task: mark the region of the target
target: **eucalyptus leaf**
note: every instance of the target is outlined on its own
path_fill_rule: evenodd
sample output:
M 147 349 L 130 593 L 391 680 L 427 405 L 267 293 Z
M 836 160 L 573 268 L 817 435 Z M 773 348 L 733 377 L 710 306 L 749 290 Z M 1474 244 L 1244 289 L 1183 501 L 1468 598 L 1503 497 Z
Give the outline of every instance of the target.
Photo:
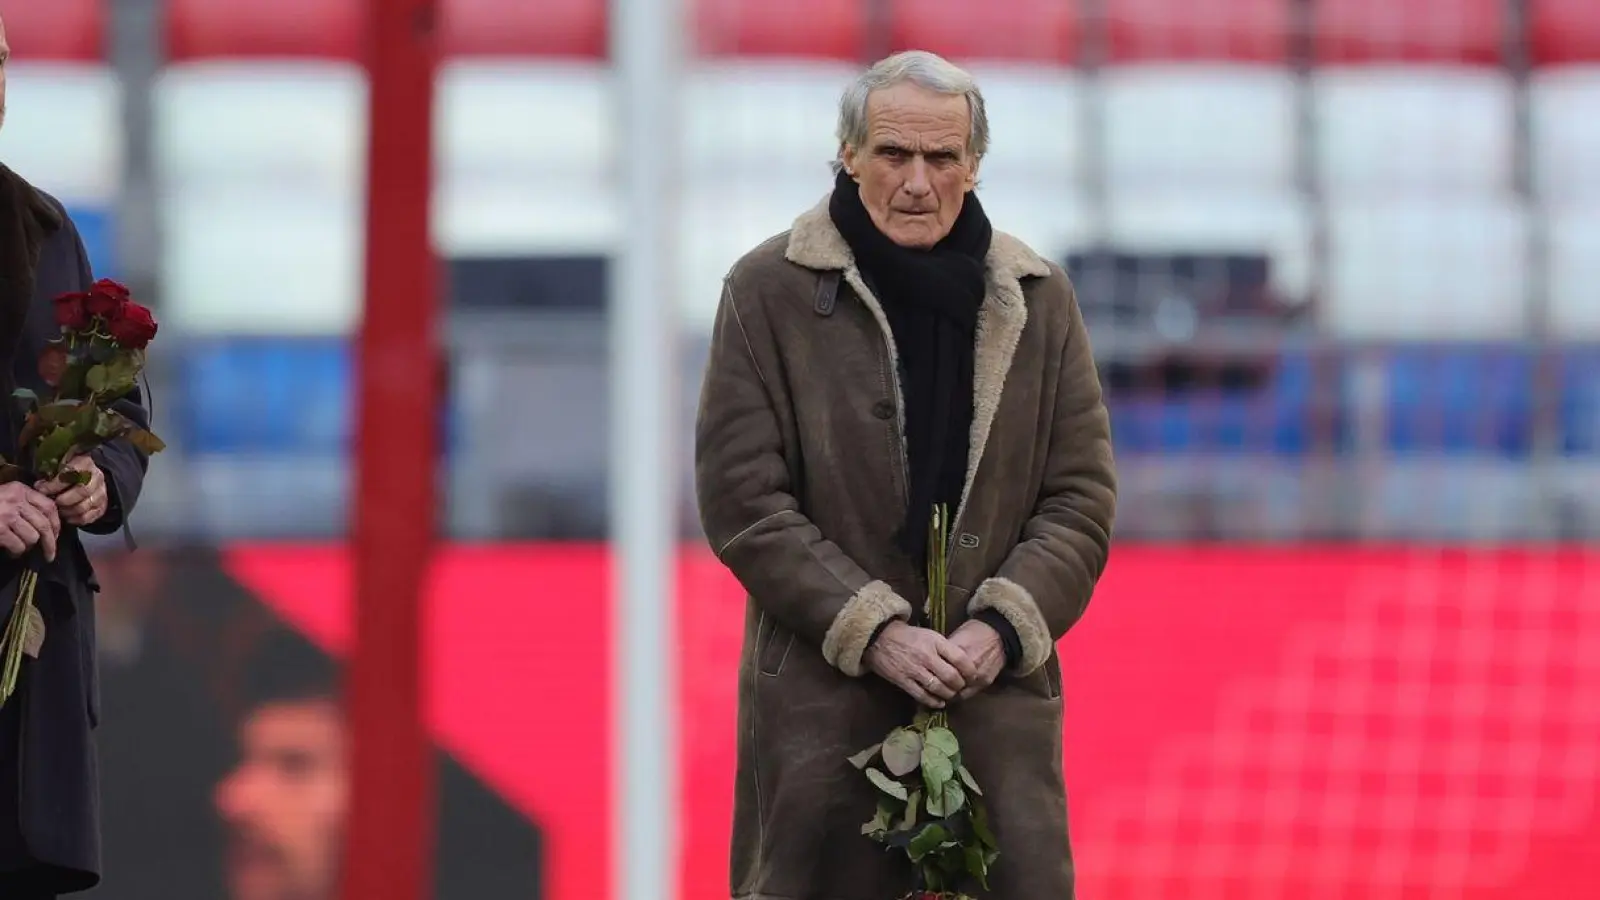
M 880 801 L 874 818 L 870 820 L 861 827 L 861 834 L 869 836 L 877 836 L 887 832 L 895 816 L 895 810 L 885 801 Z
M 964 851 L 965 860 L 967 873 L 977 879 L 985 890 L 990 889 L 987 880 L 989 865 L 985 852 L 981 847 L 973 846 L 967 846 Z
M 94 435 L 104 440 L 108 440 L 123 435 L 134 427 L 131 421 L 120 414 L 103 410 L 97 410 L 97 414 L 94 420 L 93 431 Z
M 880 743 L 872 746 L 849 758 L 851 765 L 859 770 L 863 769 L 870 764 L 877 755 L 883 745 Z
M 922 793 L 921 789 L 913 789 L 909 793 L 905 810 L 898 827 L 899 831 L 910 831 L 916 824 L 921 807 Z
M 906 787 L 880 770 L 869 766 L 864 771 L 869 780 L 882 791 L 890 796 L 902 801 L 907 800 L 908 796 Z
M 948 831 L 942 826 L 937 823 L 929 823 L 922 831 L 913 838 L 907 849 L 910 858 L 915 862 L 920 862 L 931 853 L 939 848 L 949 837 Z
M 38 658 L 46 637 L 47 629 L 43 615 L 35 604 L 30 602 L 26 605 L 23 642 L 23 653 L 30 658 Z
M 126 434 L 127 439 L 139 450 L 147 455 L 152 455 L 165 449 L 166 445 L 161 439 L 148 430 L 134 428 Z
M 931 747 L 925 745 L 922 761 L 922 771 L 923 781 L 930 795 L 939 792 L 944 784 L 951 782 L 954 777 L 954 768 L 950 759 L 942 755 Z
M 38 411 L 40 418 L 48 424 L 63 424 L 73 420 L 79 415 L 82 408 L 81 401 L 69 400 L 52 401 L 41 406 Z
M 925 745 L 934 748 L 945 757 L 952 759 L 958 758 L 960 751 L 959 742 L 952 730 L 942 727 L 934 727 L 928 729 L 925 739 Z
M 921 756 L 923 743 L 921 736 L 910 729 L 899 728 L 891 732 L 882 745 L 882 753 L 885 766 L 895 777 L 902 777 L 916 770 Z
M 992 851 L 998 848 L 998 843 L 989 826 L 986 808 L 981 805 L 975 805 L 972 810 L 971 821 L 973 832 L 978 838 L 982 845 Z
M 35 453 L 35 464 L 42 475 L 52 476 L 56 473 L 72 446 L 75 436 L 71 427 L 60 426 L 45 434 L 37 446 Z
M 946 780 L 937 791 L 930 787 L 925 806 L 930 815 L 941 817 L 952 816 L 966 804 L 966 794 L 961 785 L 953 780 Z
M 983 793 L 971 772 L 964 765 L 957 768 L 957 773 L 965 787 L 975 795 L 982 796 Z

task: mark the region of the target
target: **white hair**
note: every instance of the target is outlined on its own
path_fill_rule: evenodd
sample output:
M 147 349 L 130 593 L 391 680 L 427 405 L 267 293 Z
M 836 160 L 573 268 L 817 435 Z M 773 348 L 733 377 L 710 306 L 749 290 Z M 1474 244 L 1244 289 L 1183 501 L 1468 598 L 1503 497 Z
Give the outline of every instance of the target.
M 878 90 L 908 81 L 928 90 L 942 94 L 963 96 L 967 101 L 970 117 L 970 129 L 967 151 L 979 160 L 988 152 L 989 128 L 984 99 L 974 79 L 968 72 L 936 54 L 919 50 L 908 50 L 890 56 L 874 64 L 854 80 L 845 90 L 840 100 L 836 136 L 841 146 L 863 147 L 869 138 L 868 104 L 871 94 Z M 842 168 L 842 163 L 836 158 L 832 163 L 835 173 Z

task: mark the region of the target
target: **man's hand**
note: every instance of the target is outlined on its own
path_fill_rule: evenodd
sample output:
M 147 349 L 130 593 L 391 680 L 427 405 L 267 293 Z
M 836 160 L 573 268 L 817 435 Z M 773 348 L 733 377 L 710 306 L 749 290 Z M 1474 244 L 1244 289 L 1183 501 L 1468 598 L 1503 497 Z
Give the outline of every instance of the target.
M 903 690 L 924 706 L 937 709 L 961 693 L 977 670 L 967 653 L 945 637 L 932 630 L 911 626 L 897 619 L 884 628 L 867 652 L 866 662 L 875 673 Z
M 108 510 L 109 502 L 105 477 L 93 459 L 85 454 L 69 459 L 65 465 L 67 470 L 85 473 L 90 477 L 87 483 L 76 485 L 56 480 L 39 482 L 36 486 L 37 490 L 47 497 L 53 497 L 62 521 L 75 526 L 87 526 L 99 520 Z
M 14 557 L 20 557 L 36 544 L 40 547 L 47 562 L 55 559 L 58 539 L 61 525 L 56 503 L 44 494 L 18 481 L 0 485 L 0 547 Z
M 950 639 L 950 643 L 962 650 L 973 663 L 976 671 L 968 680 L 958 698 L 965 700 L 975 695 L 993 684 L 1004 668 L 1006 661 L 1004 645 L 999 635 L 991 625 L 976 619 L 969 619 L 956 629 Z

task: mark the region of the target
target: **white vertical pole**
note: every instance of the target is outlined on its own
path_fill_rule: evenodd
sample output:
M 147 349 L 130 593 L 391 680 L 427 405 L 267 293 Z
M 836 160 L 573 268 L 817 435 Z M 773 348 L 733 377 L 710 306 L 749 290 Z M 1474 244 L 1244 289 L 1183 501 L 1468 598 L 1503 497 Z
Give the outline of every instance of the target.
M 621 177 L 621 228 L 610 297 L 612 399 L 610 505 L 616 640 L 614 664 L 616 726 L 614 734 L 613 896 L 619 900 L 673 900 L 677 887 L 676 697 L 673 658 L 675 646 L 676 491 L 679 469 L 672 424 L 680 409 L 674 359 L 678 328 L 675 273 L 678 166 L 676 152 L 682 120 L 678 112 L 683 0 L 610 0 L 610 50 L 615 75 L 617 164 Z

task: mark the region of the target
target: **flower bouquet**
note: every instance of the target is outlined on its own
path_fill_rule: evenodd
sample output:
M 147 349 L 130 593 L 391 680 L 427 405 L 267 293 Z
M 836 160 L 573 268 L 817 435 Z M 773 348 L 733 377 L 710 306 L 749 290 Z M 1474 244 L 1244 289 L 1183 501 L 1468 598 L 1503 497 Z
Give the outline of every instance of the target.
M 71 484 L 87 484 L 90 474 L 66 467 L 69 461 L 115 439 L 125 438 L 147 455 L 161 451 L 166 445 L 155 435 L 115 409 L 115 404 L 133 391 L 145 364 L 145 350 L 158 328 L 149 309 L 133 301 L 127 287 L 104 278 L 94 283 L 87 292 L 63 294 L 53 304 L 61 334 L 43 348 L 38 361 L 39 378 L 52 392 L 46 399 L 21 387 L 12 394 L 26 415 L 19 435 L 15 461 L 0 460 L 0 484 L 21 480 L 57 480 Z M 0 706 L 15 692 L 23 655 L 37 657 L 45 637 L 44 619 L 34 602 L 42 561 L 36 550 L 28 556 L 0 643 Z
M 861 827 L 862 834 L 888 848 L 904 852 L 916 870 L 916 888 L 901 900 L 974 900 L 956 888 L 971 880 L 988 890 L 987 876 L 999 853 L 981 798 L 983 794 L 972 773 L 963 765 L 961 749 L 944 710 L 919 709 L 911 725 L 895 729 L 881 742 L 849 758 L 852 765 L 863 772 L 881 794 L 875 816 Z M 930 527 L 928 574 L 930 627 L 942 634 L 947 634 L 946 588 L 947 584 L 948 513 L 943 505 L 936 507 Z

